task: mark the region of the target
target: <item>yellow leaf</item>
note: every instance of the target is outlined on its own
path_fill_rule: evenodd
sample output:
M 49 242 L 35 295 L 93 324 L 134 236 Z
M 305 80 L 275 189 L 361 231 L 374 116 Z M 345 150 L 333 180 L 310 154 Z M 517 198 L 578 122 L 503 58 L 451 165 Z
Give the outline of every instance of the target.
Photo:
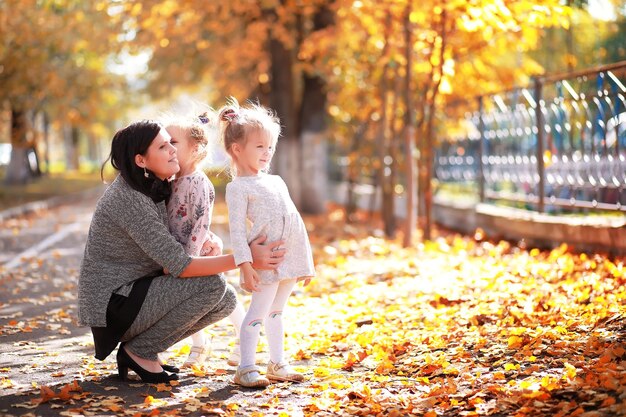
M 519 369 L 519 364 L 517 365 L 510 363 L 506 363 L 504 366 L 505 371 L 509 371 Z
M 513 335 L 508 338 L 508 347 L 512 349 L 514 349 L 518 348 L 522 346 L 523 338 Z
M 409 16 L 410 22 L 415 24 L 417 23 L 421 23 L 426 21 L 426 15 L 424 12 L 420 11 L 415 11 L 415 10 L 411 12 Z
M 192 367 L 192 372 L 194 376 L 199 377 L 204 377 L 208 374 L 207 373 L 205 370 L 202 366 L 203 365 L 194 364 Z
M 564 378 L 567 378 L 571 380 L 575 378 L 577 373 L 577 371 L 575 367 L 570 364 L 566 362 L 564 364 L 565 371 L 564 369 Z
M 142 8 L 142 4 L 139 2 L 138 2 L 134 4 L 130 12 L 131 15 L 134 16 L 138 16 L 141 12 Z
M 568 330 L 561 326 L 556 326 L 555 329 L 558 333 L 563 334 L 567 334 Z

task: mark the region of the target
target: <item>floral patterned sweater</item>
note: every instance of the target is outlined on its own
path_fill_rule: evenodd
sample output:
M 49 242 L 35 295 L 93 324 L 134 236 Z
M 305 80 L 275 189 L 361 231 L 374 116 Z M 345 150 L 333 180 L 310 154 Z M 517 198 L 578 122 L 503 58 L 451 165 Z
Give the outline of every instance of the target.
M 213 185 L 206 175 L 200 171 L 195 171 L 194 173 L 175 179 L 172 184 L 172 194 L 167 205 L 167 209 L 170 231 L 177 241 L 183 245 L 187 254 L 191 256 L 199 256 L 204 242 L 209 236 L 209 230 L 215 197 L 215 193 Z

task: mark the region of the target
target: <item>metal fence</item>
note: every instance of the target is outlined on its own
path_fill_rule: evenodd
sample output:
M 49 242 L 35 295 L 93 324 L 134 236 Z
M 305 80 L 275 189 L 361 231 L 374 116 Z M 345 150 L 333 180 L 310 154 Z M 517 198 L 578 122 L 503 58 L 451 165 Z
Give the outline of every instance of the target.
M 589 210 L 605 210 L 626 212 L 626 84 L 626 61 L 619 63 L 573 73 L 535 78 L 533 86 L 513 89 L 497 94 L 479 97 L 464 104 L 465 114 L 453 122 L 461 133 L 444 139 L 435 154 L 435 177 L 440 187 L 455 185 L 474 190 L 480 201 L 498 201 L 511 202 L 539 212 L 547 211 L 554 212 Z M 449 114 L 458 113 L 459 108 L 455 108 Z

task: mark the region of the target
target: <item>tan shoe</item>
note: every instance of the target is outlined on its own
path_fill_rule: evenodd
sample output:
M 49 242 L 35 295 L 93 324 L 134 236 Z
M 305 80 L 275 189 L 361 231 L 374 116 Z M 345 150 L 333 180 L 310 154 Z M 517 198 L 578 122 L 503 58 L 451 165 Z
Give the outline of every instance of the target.
M 185 362 L 183 363 L 182 368 L 191 368 L 195 365 L 200 366 L 204 364 L 211 350 L 210 346 L 204 345 L 206 346 L 195 346 L 190 349 L 189 355 Z
M 262 388 L 267 387 L 270 383 L 270 381 L 259 373 L 259 368 L 254 365 L 243 368 L 239 367 L 238 368 L 234 376 L 234 383 L 245 387 L 258 388 Z
M 304 376 L 292 369 L 288 363 L 284 362 L 277 364 L 270 361 L 268 365 L 266 374 L 268 379 L 271 381 L 281 381 L 296 382 L 300 382 L 304 381 Z

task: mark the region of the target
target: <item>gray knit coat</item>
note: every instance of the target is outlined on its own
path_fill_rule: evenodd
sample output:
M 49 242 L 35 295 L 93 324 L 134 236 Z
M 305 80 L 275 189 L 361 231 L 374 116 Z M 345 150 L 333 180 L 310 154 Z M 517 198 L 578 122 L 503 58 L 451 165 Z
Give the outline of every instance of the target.
M 119 175 L 108 188 L 98 202 L 91 222 L 81 267 L 78 285 L 78 319 L 80 325 L 94 327 L 106 327 L 106 309 L 112 293 L 128 295 L 135 280 L 150 274 L 154 274 L 166 268 L 174 280 L 187 266 L 192 259 L 169 232 L 165 202 L 156 204 L 147 196 L 131 188 Z

